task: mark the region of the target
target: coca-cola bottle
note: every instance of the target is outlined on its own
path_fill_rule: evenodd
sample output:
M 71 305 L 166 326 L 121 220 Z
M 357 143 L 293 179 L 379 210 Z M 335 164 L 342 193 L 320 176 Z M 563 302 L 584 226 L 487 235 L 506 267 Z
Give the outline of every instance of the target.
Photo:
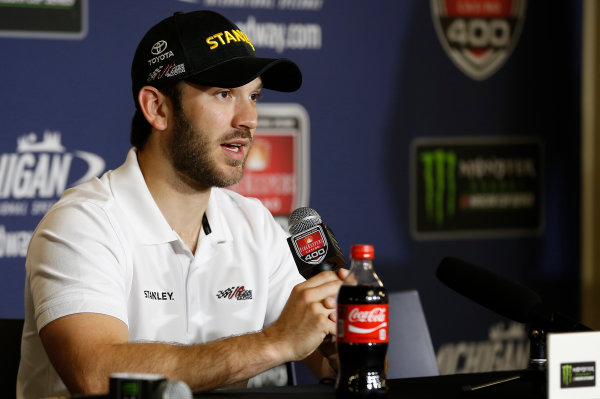
M 373 268 L 374 249 L 372 245 L 352 245 L 351 250 L 351 264 L 350 273 L 341 286 L 337 298 L 337 344 L 340 367 L 336 383 L 336 393 L 338 398 L 367 397 L 378 397 L 385 396 L 388 390 L 386 380 L 386 356 L 388 344 L 388 298 L 386 290 Z

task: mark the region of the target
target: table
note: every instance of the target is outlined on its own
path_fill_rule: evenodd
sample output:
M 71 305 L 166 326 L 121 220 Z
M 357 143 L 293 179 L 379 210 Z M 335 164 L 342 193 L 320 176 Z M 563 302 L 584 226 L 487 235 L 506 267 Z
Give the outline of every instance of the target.
M 464 374 L 388 380 L 388 384 L 390 388 L 388 399 L 400 398 L 405 399 L 438 398 L 489 398 L 516 399 L 525 398 L 529 399 L 546 398 L 546 388 L 545 375 L 537 373 L 533 374 L 528 371 L 502 371 L 484 373 Z M 335 398 L 334 387 L 330 384 L 308 385 L 260 388 L 233 390 L 220 390 L 193 395 L 195 399 L 235 399 L 239 398 L 248 399 L 275 399 L 279 398 L 294 399 L 299 398 L 322 399 L 330 399 Z M 480 385 L 504 380 L 508 381 L 479 389 Z M 475 389 L 470 391 L 468 386 Z

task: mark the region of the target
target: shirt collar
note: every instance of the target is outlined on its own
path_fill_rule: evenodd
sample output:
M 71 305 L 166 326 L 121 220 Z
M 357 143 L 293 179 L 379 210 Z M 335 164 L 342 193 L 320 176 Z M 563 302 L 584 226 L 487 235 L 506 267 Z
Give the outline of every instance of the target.
M 177 235 L 173 230 L 164 217 L 154 200 L 146 184 L 137 160 L 137 154 L 133 148 L 128 152 L 126 160 L 123 165 L 110 173 L 110 184 L 116 201 L 129 220 L 131 225 L 135 229 L 139 239 L 144 244 L 151 245 L 164 243 L 173 241 L 178 239 Z
M 148 188 L 138 163 L 136 150 L 133 148 L 128 152 L 126 160 L 123 165 L 111 172 L 110 178 L 111 186 L 115 199 L 136 231 L 140 241 L 147 245 L 155 245 L 179 240 L 178 236 L 169 224 L 155 202 Z M 212 188 L 207 207 L 206 215 L 211 228 L 211 234 L 205 235 L 202 241 L 213 243 L 222 243 L 232 239 L 232 234 L 224 219 L 219 203 L 223 201 L 224 192 L 217 188 Z
M 218 205 L 223 203 L 225 198 L 223 196 L 225 195 L 221 189 L 212 187 L 206 211 L 206 215 L 211 228 L 211 234 L 203 238 L 216 243 L 221 243 L 226 242 L 232 239 L 232 234 L 228 225 L 225 220 L 222 210 Z

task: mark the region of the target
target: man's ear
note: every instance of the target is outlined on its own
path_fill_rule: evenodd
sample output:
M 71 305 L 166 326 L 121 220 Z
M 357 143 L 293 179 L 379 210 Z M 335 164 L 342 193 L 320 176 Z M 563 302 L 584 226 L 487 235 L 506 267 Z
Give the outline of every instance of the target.
M 166 96 L 153 86 L 143 86 L 138 93 L 138 101 L 140 105 L 140 109 L 151 126 L 157 130 L 162 131 L 166 130 L 168 123 L 167 114 L 169 109 Z

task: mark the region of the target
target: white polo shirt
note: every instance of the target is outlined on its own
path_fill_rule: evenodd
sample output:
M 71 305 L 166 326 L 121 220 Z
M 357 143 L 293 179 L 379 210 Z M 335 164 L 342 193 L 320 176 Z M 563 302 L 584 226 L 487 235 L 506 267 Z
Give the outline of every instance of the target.
M 203 343 L 223 337 L 260 330 L 278 317 L 294 285 L 302 282 L 286 242 L 286 234 L 259 200 L 246 198 L 229 190 L 212 188 L 206 214 L 211 233 L 202 232 L 194 255 L 167 222 L 149 192 L 137 162 L 136 152 L 132 149 L 121 167 L 89 182 L 68 190 L 44 217 L 36 229 L 31 240 L 26 262 L 25 307 L 26 314 L 17 389 L 19 398 L 36 398 L 67 394 L 65 387 L 52 366 L 42 346 L 38 333 L 48 323 L 66 315 L 83 312 L 101 313 L 116 317 L 128 325 L 131 341 L 156 341 L 186 344 Z

